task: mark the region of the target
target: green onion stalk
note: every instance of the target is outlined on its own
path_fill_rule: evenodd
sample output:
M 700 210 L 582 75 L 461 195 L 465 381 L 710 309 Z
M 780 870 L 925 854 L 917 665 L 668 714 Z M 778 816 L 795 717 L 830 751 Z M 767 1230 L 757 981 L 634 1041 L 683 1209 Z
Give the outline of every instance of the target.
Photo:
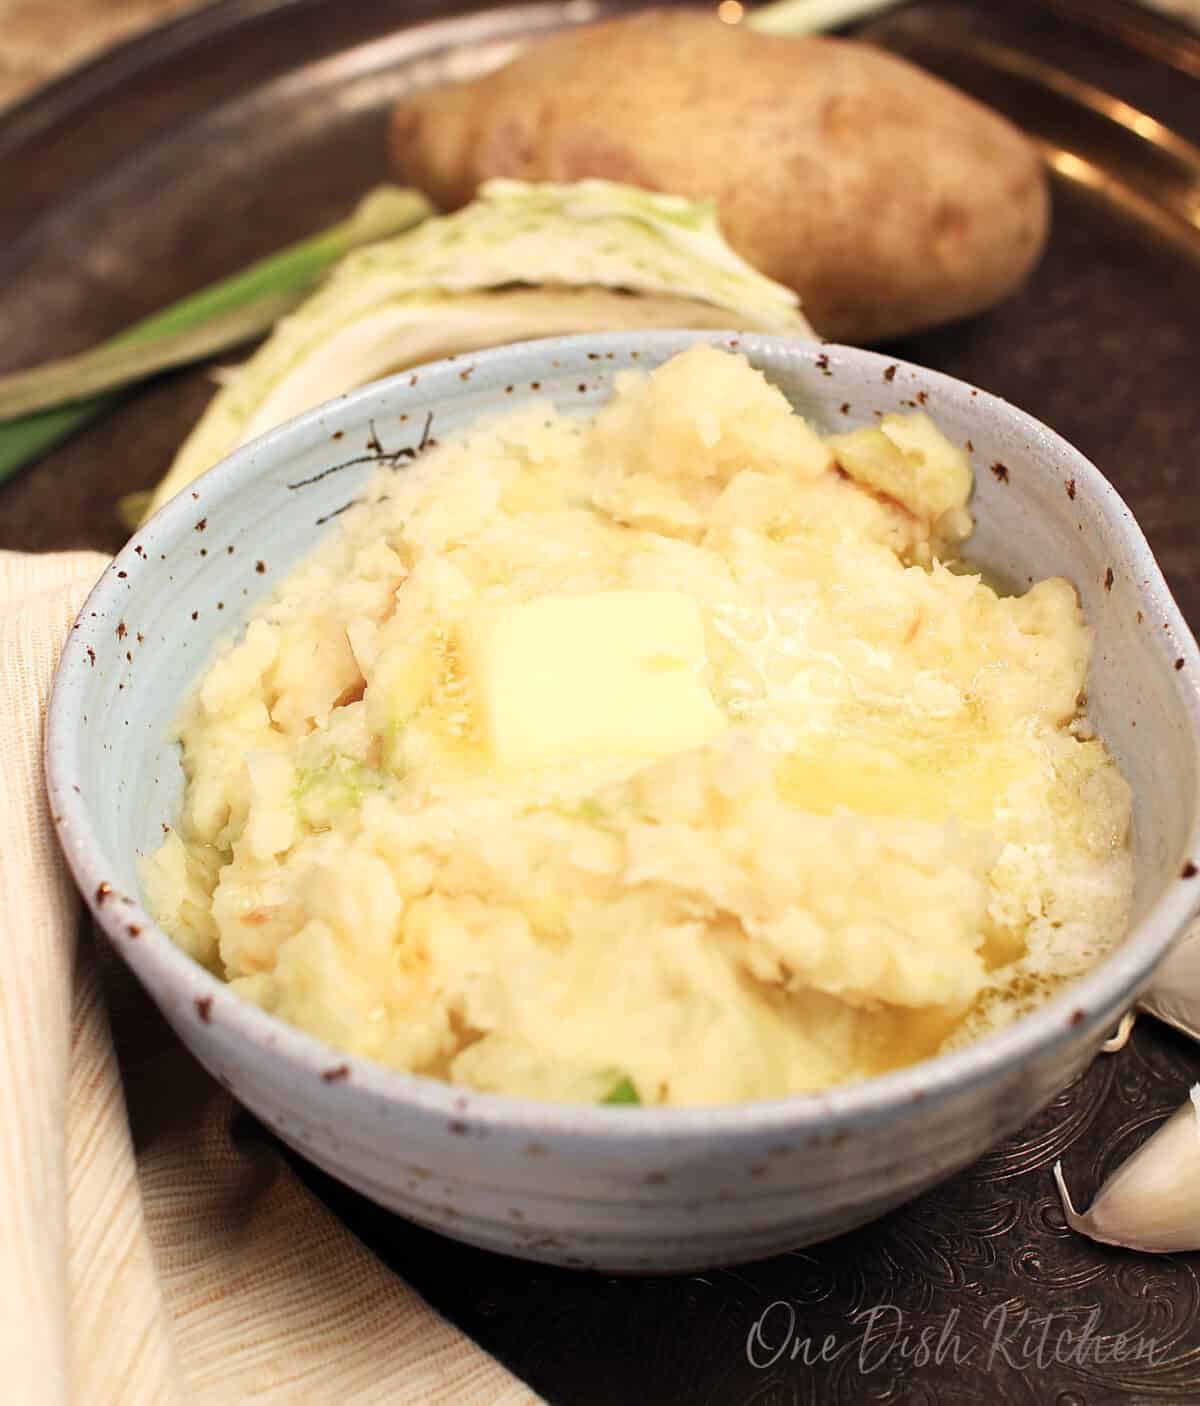
M 0 483 L 119 401 L 126 388 L 158 372 L 219 353 L 261 336 L 306 298 L 328 270 L 354 248 L 403 232 L 433 213 L 429 202 L 417 191 L 381 185 L 363 198 L 348 219 L 290 246 L 142 320 L 109 341 L 88 352 L 0 378 Z

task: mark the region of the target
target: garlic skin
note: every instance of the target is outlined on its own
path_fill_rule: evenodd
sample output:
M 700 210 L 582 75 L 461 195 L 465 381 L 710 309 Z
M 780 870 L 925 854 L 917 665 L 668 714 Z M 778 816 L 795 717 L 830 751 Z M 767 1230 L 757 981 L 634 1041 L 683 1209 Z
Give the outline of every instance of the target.
M 1136 1012 L 1131 1010 L 1126 1012 L 1123 1016 L 1114 1035 L 1100 1047 L 1101 1053 L 1115 1053 L 1124 1048 L 1128 1041 L 1137 1019 Z
M 1200 922 L 1186 930 L 1158 969 L 1150 985 L 1137 1002 L 1137 1008 L 1177 1028 L 1195 1040 L 1200 1041 Z
M 1155 1253 L 1180 1252 L 1200 1249 L 1200 1083 L 1191 1087 L 1189 1100 L 1103 1184 L 1087 1213 L 1076 1212 L 1063 1177 L 1061 1161 L 1055 1163 L 1054 1174 L 1068 1225 L 1076 1231 L 1102 1243 Z

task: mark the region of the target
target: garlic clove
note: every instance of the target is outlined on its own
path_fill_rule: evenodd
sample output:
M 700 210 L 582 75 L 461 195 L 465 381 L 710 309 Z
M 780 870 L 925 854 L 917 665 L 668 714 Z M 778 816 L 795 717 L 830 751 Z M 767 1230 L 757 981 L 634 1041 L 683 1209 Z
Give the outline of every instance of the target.
M 1055 1163 L 1054 1174 L 1068 1225 L 1074 1230 L 1102 1243 L 1151 1252 L 1200 1250 L 1200 1083 L 1192 1087 L 1189 1100 L 1167 1122 L 1104 1183 L 1087 1212 L 1081 1214 L 1074 1209 L 1063 1175 L 1061 1161 Z
M 1156 973 L 1150 985 L 1137 1002 L 1137 1008 L 1177 1028 L 1200 1042 L 1200 924 L 1195 924 L 1180 937 Z
M 1102 1053 L 1117 1053 L 1127 1044 L 1137 1019 L 1136 1011 L 1127 1011 L 1123 1016 L 1113 1036 L 1102 1044 L 1100 1048 Z

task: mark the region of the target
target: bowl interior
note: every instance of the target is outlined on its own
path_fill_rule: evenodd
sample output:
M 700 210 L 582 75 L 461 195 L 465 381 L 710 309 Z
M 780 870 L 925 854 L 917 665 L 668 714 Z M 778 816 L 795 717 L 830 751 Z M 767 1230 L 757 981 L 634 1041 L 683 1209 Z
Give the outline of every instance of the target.
M 1132 516 L 1097 471 L 1054 434 L 1004 403 L 943 376 L 867 352 L 757 335 L 658 333 L 575 338 L 509 348 L 418 370 L 344 397 L 245 447 L 160 512 L 120 554 L 89 601 L 66 647 L 52 705 L 48 762 L 56 811 L 88 833 L 82 846 L 63 836 L 77 874 L 84 873 L 94 907 L 102 883 L 133 912 L 139 890 L 137 860 L 158 846 L 181 801 L 183 779 L 170 725 L 213 651 L 315 544 L 381 461 L 400 474 L 424 435 L 442 439 L 456 428 L 537 394 L 574 413 L 592 410 L 608 396 L 615 374 L 626 368 L 649 369 L 698 339 L 738 348 L 823 430 L 873 423 L 880 413 L 923 406 L 952 439 L 971 448 L 977 479 L 972 560 L 1016 587 L 1060 573 L 1076 585 L 1097 638 L 1088 688 L 1092 714 L 1136 792 L 1136 918 L 1158 905 L 1156 936 L 1121 978 L 1128 986 L 1142 980 L 1197 901 L 1178 877 L 1195 844 L 1197 797 L 1197 651 Z

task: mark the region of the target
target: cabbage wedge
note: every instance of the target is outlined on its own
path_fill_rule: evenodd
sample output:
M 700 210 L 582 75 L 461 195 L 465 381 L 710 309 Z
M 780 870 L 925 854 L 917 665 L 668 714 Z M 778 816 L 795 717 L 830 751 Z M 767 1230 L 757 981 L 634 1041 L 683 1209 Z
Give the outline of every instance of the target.
M 151 498 L 149 511 L 155 510 L 240 445 L 320 403 L 396 371 L 446 356 L 534 338 L 598 330 L 698 327 L 812 333 L 794 293 L 759 274 L 724 242 L 712 203 L 697 203 L 596 179 L 572 184 L 531 184 L 505 180 L 486 183 L 473 203 L 449 216 L 434 218 L 399 236 L 356 250 L 337 265 L 321 289 L 284 320 L 246 363 L 223 376 L 219 390 Z

